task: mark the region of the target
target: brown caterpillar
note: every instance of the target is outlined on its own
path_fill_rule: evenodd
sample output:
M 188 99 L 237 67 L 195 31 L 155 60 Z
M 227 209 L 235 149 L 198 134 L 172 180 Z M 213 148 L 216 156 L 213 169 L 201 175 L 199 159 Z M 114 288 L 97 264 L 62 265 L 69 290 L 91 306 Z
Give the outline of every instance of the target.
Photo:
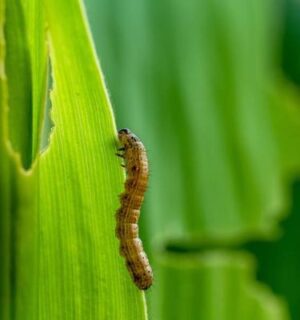
M 144 197 L 147 186 L 148 178 L 148 162 L 145 148 L 141 141 L 128 129 L 121 129 L 118 133 L 119 140 L 122 145 L 118 150 L 122 152 L 116 154 L 124 159 L 127 176 L 125 183 L 125 191 L 120 196 L 121 207 L 117 210 L 116 217 L 117 223 L 116 230 L 116 234 L 120 241 L 120 254 L 126 258 L 126 265 L 131 275 L 134 282 L 140 290 L 146 290 L 152 285 L 153 279 L 153 273 L 139 236 L 137 223 L 140 215 L 140 210 Z

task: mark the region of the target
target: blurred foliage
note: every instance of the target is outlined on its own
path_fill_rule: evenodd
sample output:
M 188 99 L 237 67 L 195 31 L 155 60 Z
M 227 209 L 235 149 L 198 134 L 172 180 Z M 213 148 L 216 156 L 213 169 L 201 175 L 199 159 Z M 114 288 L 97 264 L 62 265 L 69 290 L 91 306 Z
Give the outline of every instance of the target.
M 293 296 L 296 284 L 290 282 L 281 287 L 284 275 L 280 273 L 285 263 L 284 254 L 294 247 L 292 235 L 286 237 L 282 246 L 278 243 L 282 229 L 279 224 L 291 205 L 290 185 L 299 171 L 300 121 L 298 106 L 300 101 L 297 90 L 282 77 L 281 63 L 291 79 L 297 80 L 299 59 L 294 49 L 300 42 L 295 40 L 300 29 L 296 18 L 299 14 L 297 1 L 267 1 L 253 0 L 245 2 L 236 0 L 220 1 L 213 0 L 169 1 L 136 1 L 85 0 L 94 37 L 109 88 L 119 127 L 129 127 L 140 136 L 148 148 L 151 172 L 150 186 L 142 216 L 142 235 L 151 254 L 157 281 L 148 294 L 152 319 L 181 319 L 184 313 L 186 319 L 267 319 L 289 319 L 285 304 L 260 285 L 256 284 L 250 275 L 254 267 L 250 260 L 242 255 L 237 260 L 223 247 L 238 248 L 245 243 L 252 243 L 249 247 L 259 259 L 259 278 L 268 282 L 287 302 L 294 320 L 299 309 Z M 277 257 L 282 263 L 274 263 L 274 251 L 264 242 L 254 245 L 257 240 L 278 244 Z M 251 291 L 251 295 L 240 293 L 239 286 Z M 289 261 L 297 258 L 294 250 Z M 189 258 L 191 250 L 196 258 Z M 229 274 L 223 271 L 224 265 Z M 176 257 L 169 259 L 170 254 Z
M 300 34 L 300 5 L 299 1 L 295 0 L 284 0 L 284 22 L 283 35 L 282 58 L 282 64 L 286 75 L 293 81 L 298 85 L 300 85 L 300 62 L 299 58 L 300 52 L 300 40 L 299 42 Z
M 293 192 L 293 206 L 289 218 L 281 225 L 285 233 L 275 242 L 254 242 L 247 245 L 245 249 L 249 250 L 255 254 L 259 262 L 258 275 L 258 279 L 270 285 L 275 292 L 285 297 L 289 304 L 292 317 L 292 319 L 299 319 L 300 315 L 299 301 L 300 291 L 299 284 L 300 280 L 299 273 L 300 263 L 298 250 L 299 238 L 299 232 L 300 218 L 299 214 L 300 210 L 300 182 L 298 181 L 294 183 Z

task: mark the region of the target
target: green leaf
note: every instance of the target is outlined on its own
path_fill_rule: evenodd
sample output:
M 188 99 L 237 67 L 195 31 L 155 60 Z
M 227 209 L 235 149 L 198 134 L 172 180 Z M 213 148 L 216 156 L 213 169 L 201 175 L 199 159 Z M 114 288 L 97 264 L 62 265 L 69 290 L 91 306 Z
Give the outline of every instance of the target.
M 26 170 L 30 168 L 39 150 L 43 112 L 45 108 L 46 88 L 47 54 L 45 36 L 46 36 L 44 6 L 42 1 L 21 0 L 13 0 L 6 3 L 6 23 L 5 30 L 7 51 L 5 65 L 8 82 L 9 124 L 9 134 L 12 147 L 19 154 L 23 165 Z
M 30 54 L 26 37 L 26 25 L 22 3 L 18 0 L 14 0 L 6 3 L 6 22 L 5 27 L 6 51 L 5 70 L 7 75 L 7 79 L 9 112 L 9 133 L 10 139 L 13 149 L 19 153 L 25 168 L 27 169 L 31 166 L 32 156 L 32 87 Z
M 44 117 L 44 112 L 46 104 L 47 74 L 48 63 L 46 35 L 46 21 L 44 3 L 43 1 L 22 0 L 23 10 L 25 18 L 27 33 L 26 32 L 28 46 L 30 53 L 31 70 L 32 92 L 32 138 L 31 136 L 32 144 L 32 159 L 35 159 L 40 149 L 42 124 L 42 121 Z
M 11 207 L 10 172 L 10 166 L 6 148 L 5 147 L 5 138 L 6 128 L 4 120 L 7 115 L 7 90 L 6 86 L 7 84 L 5 72 L 5 41 L 4 34 L 5 12 L 5 6 L 3 0 L 0 3 L 0 108 L 0 152 L 1 156 L 0 163 L 0 173 L 1 177 L 0 182 L 0 256 L 1 265 L 0 263 L 0 319 L 9 319 L 10 315 L 11 295 L 11 275 L 10 271 L 11 253 L 11 216 L 10 211 Z
M 0 253 L 2 257 L 0 286 L 1 294 L 0 314 L 2 319 L 140 319 L 147 319 L 144 293 L 136 288 L 132 282 L 119 251 L 119 244 L 115 236 L 115 212 L 119 205 L 118 194 L 122 192 L 124 176 L 120 163 L 115 155 L 117 143 L 115 126 L 112 111 L 100 69 L 96 59 L 86 23 L 83 9 L 77 0 L 59 1 L 7 1 L 5 32 L 8 54 L 4 56 L 1 50 L 1 126 L 2 130 L 0 171 L 1 211 L 1 241 Z M 53 124 L 49 145 L 43 154 L 38 154 L 45 102 L 46 70 L 47 61 L 45 53 L 46 41 L 48 41 L 52 70 L 53 89 L 51 95 L 51 113 Z M 1 1 L 1 25 L 3 29 L 4 9 Z M 16 152 L 20 154 L 24 165 L 27 171 L 23 169 Z M 4 113 L 8 105 L 10 110 L 8 119 Z M 2 50 L 4 47 L 4 38 L 0 37 Z M 15 152 L 6 147 L 10 143 Z M 20 62 L 20 70 L 14 62 Z M 46 39 L 45 24 L 48 29 Z M 7 102 L 6 90 L 10 98 Z

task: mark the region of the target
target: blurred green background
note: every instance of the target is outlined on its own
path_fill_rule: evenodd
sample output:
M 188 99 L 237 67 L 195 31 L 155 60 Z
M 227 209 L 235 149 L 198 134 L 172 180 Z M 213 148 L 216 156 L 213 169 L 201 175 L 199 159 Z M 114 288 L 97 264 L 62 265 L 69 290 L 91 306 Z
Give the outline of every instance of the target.
M 150 182 L 141 219 L 141 235 L 154 267 L 155 284 L 146 295 L 151 319 L 247 319 L 300 319 L 300 288 L 299 283 L 300 257 L 298 248 L 299 236 L 300 183 L 298 179 L 300 166 L 300 115 L 299 111 L 300 59 L 300 2 L 295 0 L 276 1 L 202 0 L 181 1 L 177 0 L 85 0 L 89 20 L 116 117 L 118 128 L 128 127 L 140 137 L 148 150 L 150 165 Z

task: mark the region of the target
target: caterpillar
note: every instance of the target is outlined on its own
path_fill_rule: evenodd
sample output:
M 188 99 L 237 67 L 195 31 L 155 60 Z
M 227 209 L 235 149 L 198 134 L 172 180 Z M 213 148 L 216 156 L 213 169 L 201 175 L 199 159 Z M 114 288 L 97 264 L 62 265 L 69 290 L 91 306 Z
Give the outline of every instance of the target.
M 138 221 L 140 214 L 140 209 L 144 198 L 144 194 L 146 190 L 148 181 L 148 162 L 145 148 L 140 139 L 136 136 L 128 129 L 122 129 L 118 131 L 118 136 L 121 146 L 118 150 L 117 156 L 124 158 L 124 165 L 127 177 L 124 185 L 125 191 L 120 196 L 120 201 L 121 205 L 116 214 L 116 235 L 120 242 L 120 254 L 125 257 L 127 268 L 136 286 L 141 290 L 146 290 L 152 285 L 153 279 L 153 273 L 146 254 L 144 251 L 142 243 L 139 238 L 138 225 Z

